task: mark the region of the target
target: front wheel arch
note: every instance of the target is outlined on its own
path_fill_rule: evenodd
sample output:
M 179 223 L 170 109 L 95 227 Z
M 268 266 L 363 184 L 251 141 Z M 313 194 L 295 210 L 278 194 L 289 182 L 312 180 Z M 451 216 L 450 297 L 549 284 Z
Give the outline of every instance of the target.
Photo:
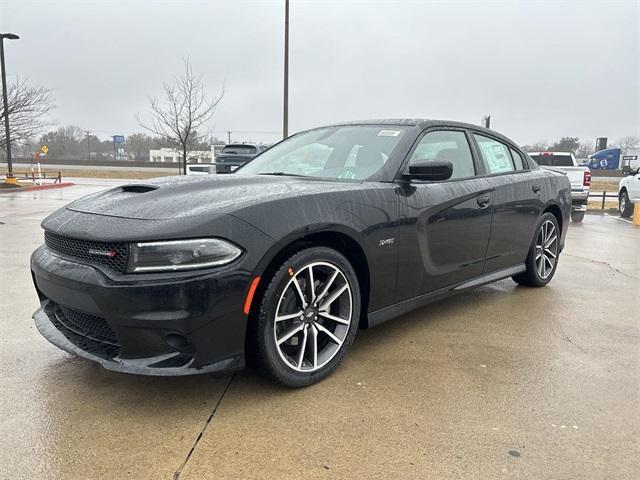
M 254 275 L 262 277 L 254 296 L 248 319 L 255 318 L 255 308 L 263 294 L 270 279 L 275 273 L 281 264 L 289 257 L 303 249 L 315 246 L 323 246 L 337 251 L 347 258 L 356 272 L 361 292 L 361 302 L 359 327 L 364 328 L 368 327 L 367 313 L 369 301 L 370 273 L 368 261 L 364 250 L 358 241 L 352 236 L 336 230 L 325 230 L 307 234 L 301 234 L 297 237 L 288 239 L 288 242 L 273 251 L 267 253 L 260 263 Z

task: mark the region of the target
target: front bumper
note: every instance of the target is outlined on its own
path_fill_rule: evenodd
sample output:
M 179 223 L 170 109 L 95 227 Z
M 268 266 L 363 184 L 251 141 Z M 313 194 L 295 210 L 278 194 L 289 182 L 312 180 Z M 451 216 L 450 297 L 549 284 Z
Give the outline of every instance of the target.
M 94 361 L 111 370 L 148 375 L 187 375 L 236 370 L 244 367 L 244 342 L 246 327 L 246 317 L 242 311 L 243 300 L 250 277 L 249 271 L 238 266 L 184 275 L 113 275 L 99 266 L 83 264 L 56 254 L 43 245 L 34 252 L 31 259 L 31 268 L 35 285 L 42 305 L 33 315 L 37 328 L 46 339 L 63 350 Z M 91 325 L 73 323 L 61 313 L 62 308 L 94 321 L 104 322 L 103 326 L 115 336 L 109 340 L 97 334 Z

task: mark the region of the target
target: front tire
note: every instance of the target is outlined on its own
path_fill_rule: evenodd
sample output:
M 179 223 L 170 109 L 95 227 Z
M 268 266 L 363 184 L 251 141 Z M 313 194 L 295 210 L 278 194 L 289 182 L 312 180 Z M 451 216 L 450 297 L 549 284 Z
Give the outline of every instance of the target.
M 545 285 L 550 282 L 554 275 L 558 264 L 559 254 L 560 229 L 556 218 L 551 212 L 546 212 L 541 217 L 535 231 L 535 236 L 529 251 L 526 261 L 526 271 L 512 277 L 514 281 L 521 285 L 536 287 L 540 287 Z
M 626 218 L 630 218 L 633 213 L 633 205 L 630 200 L 627 191 L 623 190 L 619 195 L 619 210 L 621 217 Z
M 348 351 L 356 334 L 360 312 L 361 297 L 357 275 L 349 261 L 337 251 L 324 247 L 312 247 L 298 252 L 282 263 L 271 279 L 262 296 L 257 311 L 256 323 L 253 329 L 253 342 L 250 346 L 255 366 L 265 375 L 282 384 L 292 387 L 303 387 L 322 380 L 336 369 Z

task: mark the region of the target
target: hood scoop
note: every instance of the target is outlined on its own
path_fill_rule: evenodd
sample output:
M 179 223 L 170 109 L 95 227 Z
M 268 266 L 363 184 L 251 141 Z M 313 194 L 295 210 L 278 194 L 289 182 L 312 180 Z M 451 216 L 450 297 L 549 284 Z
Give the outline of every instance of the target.
M 130 185 L 125 185 L 121 187 L 123 192 L 128 193 L 145 193 L 156 190 L 160 187 L 154 185 L 136 184 L 128 184 Z

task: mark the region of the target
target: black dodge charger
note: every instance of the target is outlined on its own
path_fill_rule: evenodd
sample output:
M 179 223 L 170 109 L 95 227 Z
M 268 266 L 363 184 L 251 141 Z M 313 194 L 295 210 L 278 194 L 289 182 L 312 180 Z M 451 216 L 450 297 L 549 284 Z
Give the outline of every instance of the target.
M 313 129 L 290 137 L 255 157 L 232 175 L 168 178 L 121 186 L 77 200 L 43 220 L 45 243 L 32 254 L 31 269 L 41 306 L 34 315 L 37 328 L 53 345 L 117 371 L 151 375 L 182 375 L 235 370 L 248 363 L 286 386 L 305 386 L 329 375 L 345 356 L 359 328 L 371 327 L 442 297 L 507 277 L 522 285 L 541 287 L 552 279 L 564 244 L 571 205 L 570 183 L 564 174 L 541 169 L 511 141 L 493 131 L 462 123 L 407 119 L 348 123 Z

